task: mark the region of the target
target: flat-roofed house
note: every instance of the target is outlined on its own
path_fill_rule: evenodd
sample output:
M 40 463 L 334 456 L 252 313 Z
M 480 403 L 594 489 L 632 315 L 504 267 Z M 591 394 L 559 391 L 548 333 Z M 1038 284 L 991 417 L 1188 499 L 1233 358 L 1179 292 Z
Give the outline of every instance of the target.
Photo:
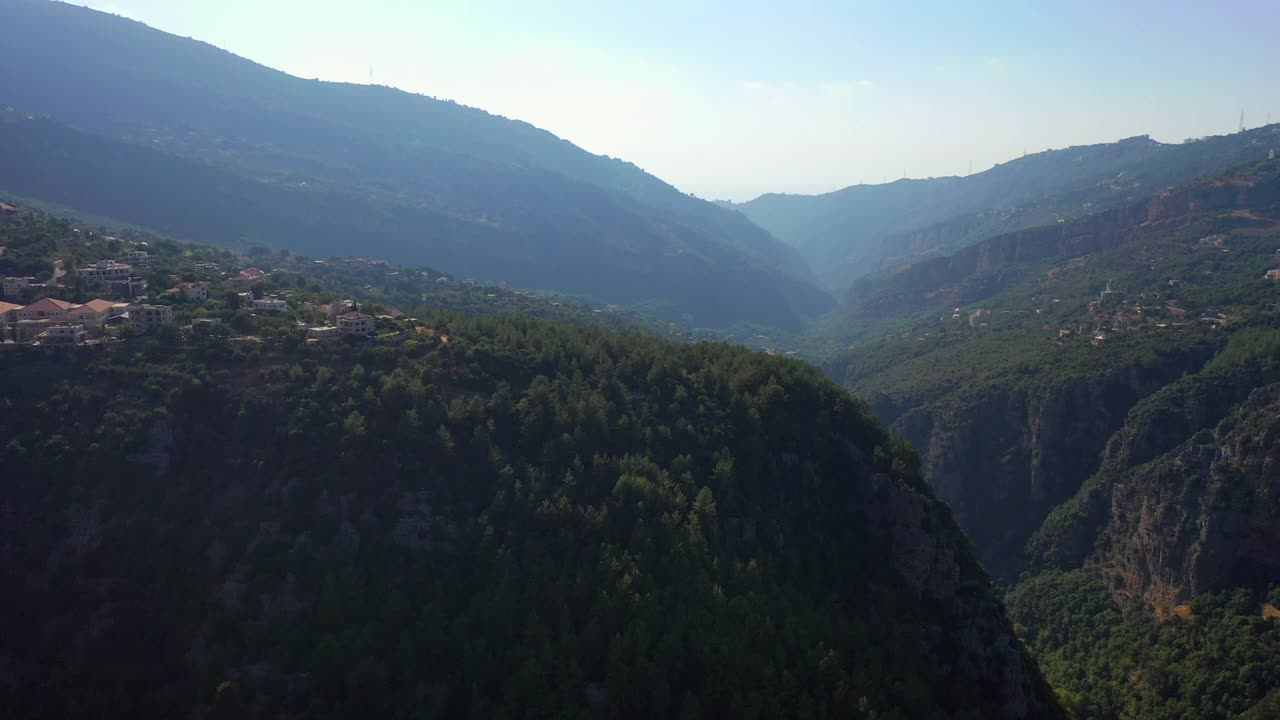
M 364 313 L 354 312 L 347 312 L 337 317 L 337 326 L 343 335 L 368 335 L 373 333 L 375 329 L 375 321 L 373 317 Z
M 173 319 L 172 307 L 167 305 L 138 304 L 130 307 L 129 313 L 131 325 L 145 332 L 149 332 L 165 325 L 172 323 Z
M 307 341 L 318 345 L 328 345 L 339 341 L 343 333 L 338 327 L 328 326 L 317 326 L 308 328 L 306 333 Z
M 93 266 L 77 269 L 76 274 L 91 282 L 99 282 L 108 284 L 112 282 L 128 280 L 132 274 L 132 267 L 127 264 L 117 262 L 111 259 L 97 261 Z
M 3 295 L 7 297 L 15 297 L 21 295 L 22 291 L 34 284 L 37 280 L 33 277 L 5 277 L 2 282 L 2 287 Z
M 286 300 L 273 297 L 257 299 L 252 302 L 254 310 L 264 312 L 281 313 L 289 311 L 288 305 Z
M 66 324 L 57 324 L 49 326 L 35 338 L 40 345 L 75 345 L 84 344 L 87 334 L 83 325 L 78 323 L 68 323 Z

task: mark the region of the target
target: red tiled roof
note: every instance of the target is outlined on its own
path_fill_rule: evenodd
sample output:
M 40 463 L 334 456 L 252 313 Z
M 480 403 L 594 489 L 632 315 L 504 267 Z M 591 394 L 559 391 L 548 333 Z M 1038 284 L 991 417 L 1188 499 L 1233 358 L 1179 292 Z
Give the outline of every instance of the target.
M 27 306 L 27 310 L 42 311 L 61 310 L 66 311 L 76 306 L 74 303 L 53 298 L 45 298 Z
M 101 299 L 94 299 L 71 310 L 72 314 L 95 314 L 104 312 L 116 304 L 112 301 Z
M 0 300 L 0 314 L 4 314 L 9 312 L 23 308 L 24 306 L 6 302 Z

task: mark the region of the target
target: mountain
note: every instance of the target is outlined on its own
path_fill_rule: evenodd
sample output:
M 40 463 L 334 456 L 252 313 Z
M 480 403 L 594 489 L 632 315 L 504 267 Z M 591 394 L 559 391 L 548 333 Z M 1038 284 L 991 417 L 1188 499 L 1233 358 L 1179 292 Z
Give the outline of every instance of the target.
M 860 185 L 817 196 L 769 194 L 732 207 L 802 252 L 830 288 L 842 288 L 855 278 L 889 267 L 951 253 L 989 237 L 1127 205 L 1159 191 L 1246 162 L 1264 159 L 1280 142 L 1280 124 L 1227 136 L 1211 137 L 1179 144 L 1162 144 L 1144 136 L 1106 144 L 1073 147 L 1026 156 L 970 176 L 898 181 L 882 185 Z
M 920 449 L 930 486 L 949 504 L 989 572 L 1007 585 L 1011 617 L 1071 716 L 1080 718 L 1272 717 L 1280 696 L 1267 680 L 1280 650 L 1280 554 L 1274 549 L 1280 514 L 1274 468 L 1280 415 L 1280 286 L 1272 272 L 1280 267 L 1280 161 L 1250 163 L 1114 210 L 987 239 L 954 254 L 871 275 L 854 282 L 842 321 L 848 348 L 825 365 L 826 373 L 869 401 L 876 415 Z
M 697 325 L 716 326 L 751 319 L 789 326 L 830 307 L 830 298 L 814 287 L 800 255 L 738 214 L 689 196 L 625 162 L 588 153 L 540 129 L 456 104 L 381 87 L 315 82 L 289 76 L 202 43 L 165 34 L 129 20 L 47 0 L 2 0 L 8 39 L 0 49 L 0 64 L 7 69 L 0 100 L 33 123 L 7 122 L 5 187 L 12 193 L 201 241 L 266 245 L 317 254 L 340 247 L 407 262 L 427 262 L 484 279 L 587 295 L 603 301 L 644 306 L 668 317 L 691 315 Z M 165 204 L 121 201 L 127 195 L 162 193 Z M 103 174 L 94 179 L 68 166 L 79 161 Z M 64 143 L 78 146 L 78 155 L 54 153 Z
M 1256 217 L 1253 208 L 1267 208 L 1280 203 L 1280 184 L 1268 167 L 1257 173 L 1232 173 L 1183 187 L 1166 189 L 1143 201 L 1067 223 L 1057 223 L 1000 235 L 947 256 L 895 267 L 883 273 L 854 280 L 846 297 L 846 304 L 856 314 L 919 309 L 928 305 L 963 304 L 988 297 L 1024 278 L 1035 263 L 1049 259 L 1067 259 L 1084 256 L 1149 237 L 1158 240 L 1212 214 L 1225 215 L 1224 225 L 1264 232 L 1272 225 L 1269 217 Z
M 415 333 L 381 327 L 375 340 L 314 347 L 298 341 L 296 297 L 327 290 L 349 298 L 387 291 L 364 279 L 404 269 L 358 261 L 322 263 L 258 251 L 255 258 L 132 232 L 109 235 L 66 220 L 26 212 L 0 218 L 0 244 L 27 268 L 146 248 L 154 277 L 206 275 L 211 286 L 207 302 L 168 297 L 176 318 L 222 318 L 214 332 L 158 332 L 77 350 L 0 345 L 0 467 L 4 468 L 0 510 L 0 584 L 16 591 L 0 622 L 0 705 L 23 718 L 528 717 L 841 717 L 1058 718 L 1057 703 L 1009 626 L 1002 604 L 943 503 L 924 484 L 915 454 L 881 427 L 862 404 L 803 363 L 714 343 L 675 344 L 644 335 L 539 321 L 519 314 L 474 318 L 428 305 L 403 306 Z M 287 315 L 251 315 L 234 305 L 222 276 L 250 261 L 277 263 L 263 286 L 293 291 Z
M 1280 518 L 1280 478 L 1272 468 L 1277 451 L 1276 430 L 1280 423 L 1280 335 L 1274 330 L 1237 333 L 1216 361 L 1203 370 L 1177 380 L 1135 406 L 1105 448 L 1099 468 L 1070 501 L 1057 508 L 1031 542 L 1032 553 L 1043 566 L 1069 570 L 1087 565 L 1115 596 L 1135 599 L 1163 613 L 1200 595 L 1243 587 L 1264 591 L 1280 577 L 1280 554 L 1275 550 Z
M 995 237 L 949 256 L 878 274 L 855 284 L 844 321 L 854 346 L 826 364 L 827 373 L 870 401 L 880 417 L 923 449 L 930 478 L 995 575 L 1012 580 L 1024 565 L 1023 544 L 1052 508 L 1071 498 L 1097 467 L 1097 456 L 1135 403 L 1210 360 L 1230 334 L 1249 325 L 1270 322 L 1272 302 L 1280 301 L 1280 289 L 1263 274 L 1280 264 L 1274 253 L 1280 234 L 1280 162 L 1264 161 L 1158 195 L 1130 206 L 1072 221 Z
M 1133 407 L 1121 428 L 1108 441 L 1098 469 L 1071 500 L 1056 508 L 1029 544 L 1036 568 L 1009 593 L 1011 612 L 1069 708 L 1078 717 L 1102 718 L 1125 717 L 1271 718 L 1280 710 L 1280 692 L 1269 679 L 1280 670 L 1280 554 L 1276 551 L 1280 521 L 1280 478 L 1273 467 L 1280 452 L 1280 330 L 1254 328 L 1236 333 L 1212 363 L 1160 389 Z M 1080 682 L 1082 668 L 1089 668 L 1090 682 Z

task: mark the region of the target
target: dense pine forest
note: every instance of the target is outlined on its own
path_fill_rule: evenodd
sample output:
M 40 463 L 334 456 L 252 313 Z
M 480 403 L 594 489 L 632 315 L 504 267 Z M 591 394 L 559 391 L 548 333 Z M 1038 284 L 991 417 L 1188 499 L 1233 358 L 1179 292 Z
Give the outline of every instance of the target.
M 947 511 L 923 483 L 915 453 L 880 427 L 867 408 L 806 364 L 715 343 L 674 344 L 647 330 L 618 331 L 499 312 L 478 316 L 420 306 L 411 322 L 430 332 L 385 333 L 324 348 L 301 342 L 289 324 L 255 314 L 243 325 L 231 301 L 211 300 L 198 310 L 227 317 L 228 332 L 185 330 L 117 337 L 92 347 L 61 349 L 9 345 L 0 357 L 0 465 L 5 471 L 3 585 L 21 589 L 3 623 L 9 680 L 0 692 L 21 717 L 837 717 L 1051 717 L 1055 701 L 1012 632 L 998 598 Z M 133 241 L 84 231 L 69 222 L 33 215 L 7 220 L 13 262 L 27 263 L 33 248 L 139 247 Z M 154 274 L 182 275 L 181 265 L 221 252 L 152 240 Z

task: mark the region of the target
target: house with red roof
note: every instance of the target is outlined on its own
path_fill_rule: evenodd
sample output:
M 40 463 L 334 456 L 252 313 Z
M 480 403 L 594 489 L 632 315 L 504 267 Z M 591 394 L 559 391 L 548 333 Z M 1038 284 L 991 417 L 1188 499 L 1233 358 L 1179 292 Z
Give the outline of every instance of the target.
M 96 328 L 101 326 L 117 306 L 116 302 L 103 299 L 94 299 L 68 310 L 67 319 L 74 323 L 81 323 L 87 328 Z
M 69 312 L 77 306 L 73 303 L 53 298 L 44 298 L 15 311 L 16 321 L 16 339 L 20 342 L 25 342 L 41 334 L 50 326 L 64 324 L 68 321 Z
M 17 321 L 17 310 L 21 310 L 23 306 L 17 304 L 0 301 L 0 342 L 3 342 L 8 336 L 8 326 Z
M 185 299 L 192 302 L 204 302 L 208 300 L 208 284 L 204 282 L 183 282 L 168 290 L 167 293 L 176 295 L 180 294 Z
M 45 298 L 17 310 L 17 321 L 65 321 L 70 310 L 75 307 L 74 303 L 53 298 Z
M 244 290 L 265 280 L 267 274 L 259 268 L 247 268 L 235 276 L 227 279 L 224 284 L 233 289 L 240 290 Z

